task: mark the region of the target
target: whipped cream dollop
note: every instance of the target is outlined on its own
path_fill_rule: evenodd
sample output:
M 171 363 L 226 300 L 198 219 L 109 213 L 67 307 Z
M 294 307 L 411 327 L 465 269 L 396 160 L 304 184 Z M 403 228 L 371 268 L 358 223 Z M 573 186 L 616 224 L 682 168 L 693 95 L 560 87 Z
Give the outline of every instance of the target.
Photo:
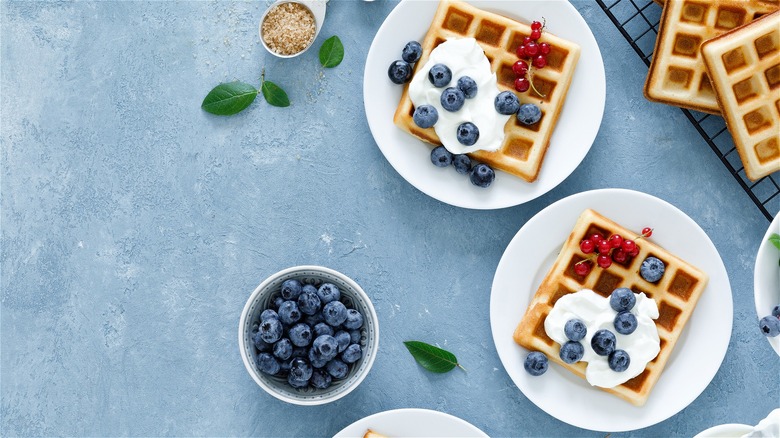
M 479 150 L 494 151 L 500 148 L 505 137 L 504 126 L 511 115 L 501 115 L 495 110 L 494 99 L 500 92 L 497 86 L 497 79 L 484 52 L 474 38 L 451 38 L 436 47 L 431 53 L 427 62 L 414 76 L 409 86 L 408 93 L 415 107 L 427 104 L 432 105 L 438 112 L 438 120 L 434 126 L 434 130 L 446 149 L 454 154 L 463 154 Z M 457 87 L 457 80 L 464 76 L 470 76 L 478 85 L 476 97 L 466 99 L 462 108 L 455 112 L 445 111 L 440 102 L 442 92 L 448 87 Z M 451 82 L 441 88 L 435 87 L 428 79 L 429 70 L 436 64 L 444 64 L 452 71 Z M 479 138 L 473 146 L 465 146 L 457 140 L 457 127 L 464 122 L 474 123 L 479 131 Z
M 547 335 L 561 346 L 568 341 L 564 331 L 565 323 L 572 319 L 580 319 L 586 325 L 587 331 L 585 338 L 581 342 L 584 348 L 583 362 L 587 362 L 586 379 L 593 386 L 612 388 L 627 381 L 643 372 L 648 362 L 654 359 L 660 351 L 660 340 L 654 320 L 659 316 L 658 306 L 654 300 L 641 293 L 636 296 L 636 303 L 630 311 L 637 317 L 638 326 L 633 333 L 626 335 L 618 333 L 614 326 L 614 319 L 618 312 L 612 309 L 608 299 L 589 289 L 583 289 L 575 293 L 564 295 L 557 301 L 547 317 L 544 324 Z M 625 371 L 617 372 L 610 369 L 607 357 L 596 354 L 591 345 L 591 339 L 595 333 L 602 329 L 610 330 L 616 337 L 616 348 L 626 351 L 630 358 L 630 365 Z
M 780 409 L 775 409 L 764 419 L 758 423 L 750 433 L 743 435 L 744 438 L 780 437 Z

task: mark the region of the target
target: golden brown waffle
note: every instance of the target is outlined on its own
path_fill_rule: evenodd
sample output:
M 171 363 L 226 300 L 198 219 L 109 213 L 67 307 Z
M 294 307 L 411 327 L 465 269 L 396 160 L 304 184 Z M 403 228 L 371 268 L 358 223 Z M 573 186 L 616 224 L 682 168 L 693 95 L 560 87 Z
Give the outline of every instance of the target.
M 717 100 L 700 53 L 700 47 L 703 42 L 749 22 L 762 15 L 777 10 L 780 5 L 780 0 L 676 0 L 665 2 L 661 18 L 652 61 L 644 87 L 644 94 L 648 100 L 715 114 L 720 114 Z
M 648 363 L 643 373 L 614 388 L 600 388 L 638 406 L 644 405 L 653 387 L 659 378 L 664 367 L 708 280 L 708 275 L 645 238 L 638 240 L 639 254 L 622 264 L 614 263 L 606 270 L 595 265 L 586 276 L 579 276 L 574 271 L 574 263 L 589 257 L 580 251 L 579 243 L 587 236 L 597 233 L 607 237 L 615 233 L 630 239 L 640 234 L 628 230 L 588 208 L 581 214 L 557 258 L 533 297 L 513 336 L 516 343 L 528 349 L 545 353 L 550 360 L 584 378 L 586 365 L 583 361 L 568 365 L 559 358 L 560 346 L 546 335 L 544 321 L 555 303 L 561 296 L 587 288 L 607 298 L 615 288 L 626 287 L 637 293 L 643 292 L 658 303 L 659 317 L 655 321 L 660 339 L 660 351 L 656 358 Z M 645 281 L 638 273 L 641 262 L 649 256 L 657 257 L 665 263 L 666 269 L 662 278 L 656 284 Z
M 541 97 L 531 90 L 524 93 L 516 93 L 521 103 L 536 103 L 542 111 L 542 121 L 530 126 L 521 125 L 515 117 L 510 117 L 504 128 L 506 136 L 502 146 L 495 152 L 478 151 L 468 155 L 474 159 L 531 182 L 537 179 L 552 134 L 564 103 L 580 53 L 579 45 L 554 36 L 545 30 L 539 42 L 548 42 L 553 49 L 547 56 L 547 66 L 542 69 L 534 69 L 533 82 L 536 89 L 546 97 Z M 423 53 L 415 68 L 415 75 L 421 70 L 433 49 L 448 38 L 475 38 L 483 50 L 497 76 L 498 88 L 502 91 L 507 90 L 514 91 L 515 74 L 511 67 L 517 60 L 516 49 L 531 32 L 530 26 L 499 15 L 481 10 L 464 2 L 449 0 L 441 0 L 430 27 L 422 43 Z M 426 142 L 437 145 L 441 143 L 433 128 L 421 129 L 413 121 L 414 106 L 409 96 L 407 83 L 394 116 L 394 123 L 403 130 Z
M 747 177 L 754 181 L 780 169 L 780 10 L 760 18 L 749 24 L 707 41 L 702 46 L 701 51 L 728 128 L 744 166 Z
M 363 438 L 386 438 L 386 436 L 378 433 L 370 429 L 368 429 L 364 435 Z

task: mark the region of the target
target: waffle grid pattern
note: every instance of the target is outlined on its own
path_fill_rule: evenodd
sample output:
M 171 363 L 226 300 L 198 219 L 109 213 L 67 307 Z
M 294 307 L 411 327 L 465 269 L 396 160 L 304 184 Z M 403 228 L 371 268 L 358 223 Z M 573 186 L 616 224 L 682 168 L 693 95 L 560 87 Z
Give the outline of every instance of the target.
M 748 179 L 743 165 L 723 119 L 717 116 L 681 108 L 683 113 L 749 197 L 770 223 L 780 208 L 780 174 L 775 173 L 753 181 Z M 595 0 L 643 62 L 649 67 L 653 53 L 663 8 L 653 0 Z
M 755 180 L 780 169 L 780 11 L 767 15 L 743 27 L 706 42 L 702 46 L 702 54 L 709 72 L 714 72 L 712 83 L 723 111 L 723 115 L 738 151 L 744 161 L 748 178 Z
M 585 277 L 575 274 L 573 265 L 587 256 L 579 250 L 579 241 L 597 232 L 604 236 L 615 234 L 633 238 L 639 234 L 626 229 L 592 210 L 585 210 L 580 216 L 556 260 L 537 291 L 514 334 L 514 340 L 525 348 L 544 352 L 550 360 L 584 378 L 586 363 L 567 364 L 559 359 L 560 346 L 547 336 L 544 327 L 544 321 L 555 303 L 561 296 L 587 288 L 607 298 L 615 288 L 626 287 L 637 293 L 643 292 L 658 303 L 660 317 L 655 320 L 661 342 L 659 355 L 648 364 L 644 372 L 636 377 L 614 388 L 601 388 L 637 406 L 644 405 L 670 356 L 679 337 L 707 283 L 708 278 L 706 274 L 648 240 L 642 239 L 637 241 L 640 251 L 638 255 L 622 264 L 615 263 L 606 270 L 595 266 Z M 641 262 L 650 255 L 662 260 L 666 266 L 666 272 L 657 284 L 646 282 L 638 273 Z
M 533 78 L 534 87 L 545 97 L 540 97 L 531 91 L 517 94 L 522 103 L 536 103 L 542 111 L 542 118 L 540 122 L 531 126 L 521 125 L 514 116 L 510 118 L 505 126 L 506 137 L 500 149 L 496 152 L 476 151 L 468 156 L 530 182 L 536 181 L 553 131 L 567 94 L 581 49 L 575 44 L 557 37 L 545 31 L 539 41 L 549 43 L 553 49 L 547 57 L 547 67 L 535 71 Z M 415 74 L 423 67 L 433 49 L 448 38 L 457 38 L 473 37 L 478 41 L 497 76 L 498 88 L 515 92 L 513 84 L 516 77 L 511 67 L 517 59 L 516 49 L 531 31 L 530 26 L 499 15 L 478 9 L 464 2 L 443 0 L 439 5 L 430 27 L 422 43 L 423 53 L 414 70 Z M 424 141 L 437 145 L 441 144 L 433 128 L 421 129 L 412 120 L 414 107 L 409 97 L 407 84 L 404 90 L 393 120 L 397 126 Z

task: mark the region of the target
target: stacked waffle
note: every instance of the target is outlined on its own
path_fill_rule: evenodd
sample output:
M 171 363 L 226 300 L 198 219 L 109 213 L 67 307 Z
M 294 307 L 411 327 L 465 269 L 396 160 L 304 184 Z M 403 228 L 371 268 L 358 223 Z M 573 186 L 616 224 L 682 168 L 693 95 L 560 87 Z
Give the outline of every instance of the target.
M 708 281 L 708 277 L 705 273 L 650 241 L 644 239 L 637 243 L 639 250 L 637 255 L 629 258 L 623 263 L 614 263 L 607 269 L 595 267 L 584 276 L 575 272 L 574 265 L 589 257 L 580 250 L 580 241 L 596 233 L 606 237 L 615 234 L 628 237 L 637 235 L 611 220 L 588 208 L 581 214 L 553 265 L 539 287 L 514 333 L 515 342 L 530 350 L 543 352 L 550 359 L 584 379 L 586 366 L 585 362 L 566 363 L 559 358 L 560 345 L 547 336 L 544 325 L 545 320 L 558 298 L 588 288 L 607 298 L 615 289 L 625 287 L 637 293 L 643 292 L 656 301 L 660 315 L 655 321 L 660 339 L 660 351 L 641 374 L 613 388 L 600 388 L 638 406 L 644 405 L 661 374 L 672 352 Z M 639 275 L 639 266 L 649 255 L 663 261 L 666 266 L 664 274 L 658 282 L 650 283 Z
M 473 158 L 530 182 L 537 179 L 551 136 L 564 103 L 580 53 L 580 46 L 544 31 L 540 42 L 547 42 L 553 48 L 547 57 L 547 67 L 534 71 L 533 84 L 543 97 L 530 92 L 517 95 L 521 103 L 533 102 L 538 105 L 543 115 L 540 122 L 530 126 L 521 125 L 514 116 L 504 126 L 505 140 L 496 152 L 478 151 L 468 155 Z M 515 74 L 511 67 L 517 60 L 516 49 L 531 32 L 530 26 L 494 13 L 487 12 L 461 1 L 441 0 L 422 45 L 422 55 L 416 66 L 414 74 L 418 74 L 427 61 L 432 50 L 449 38 L 475 38 L 490 62 L 492 71 L 496 73 L 500 91 L 514 91 Z M 438 145 L 441 143 L 433 128 L 422 129 L 413 122 L 414 107 L 406 85 L 394 116 L 394 123 L 403 130 L 426 142 Z
M 756 180 L 780 169 L 780 101 L 776 97 L 780 82 L 780 18 L 774 11 L 780 10 L 780 0 L 677 0 L 665 1 L 653 57 L 643 92 L 649 100 L 714 114 L 723 114 L 749 179 Z

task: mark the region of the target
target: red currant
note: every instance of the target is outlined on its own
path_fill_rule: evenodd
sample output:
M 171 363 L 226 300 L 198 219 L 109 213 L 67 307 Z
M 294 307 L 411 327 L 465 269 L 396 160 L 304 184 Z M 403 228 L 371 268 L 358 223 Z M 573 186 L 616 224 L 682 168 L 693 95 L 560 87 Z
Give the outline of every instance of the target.
M 545 55 L 549 54 L 551 50 L 551 46 L 547 43 L 540 43 L 539 46 L 540 53 Z
M 590 240 L 597 244 L 599 241 L 603 240 L 603 237 L 598 233 L 594 233 L 590 238 Z
M 529 36 L 525 36 L 523 40 L 523 45 L 527 45 L 530 42 L 534 40 Z
M 545 56 L 543 55 L 537 55 L 533 60 L 533 64 L 536 68 L 540 69 L 546 66 L 547 62 Z
M 537 21 L 533 21 L 531 24 L 531 29 L 534 30 L 540 30 L 542 27 L 542 23 Z
M 517 78 L 514 83 L 515 89 L 519 92 L 523 92 L 527 91 L 530 87 L 530 82 L 527 78 L 523 77 L 521 78 Z
M 578 263 L 574 265 L 574 270 L 576 274 L 581 276 L 585 276 L 589 273 L 591 269 L 590 264 L 586 262 L 581 262 L 583 263 Z
M 528 71 L 528 65 L 525 61 L 521 60 L 518 60 L 513 64 L 512 69 L 515 74 L 522 77 L 526 75 Z
M 598 252 L 601 254 L 608 254 L 612 247 L 611 246 L 608 240 L 601 240 L 597 245 Z
M 524 44 L 522 44 L 517 48 L 516 53 L 518 57 L 518 58 L 522 58 L 526 57 L 526 56 L 525 50 L 526 48 Z
M 604 254 L 600 254 L 597 259 L 597 263 L 600 267 L 605 269 L 610 267 L 612 263 L 612 260 L 608 255 Z
M 648 227 L 646 227 L 642 229 L 642 236 L 646 237 L 647 238 L 652 236 L 653 229 Z
M 630 254 L 636 247 L 636 245 L 634 241 L 629 239 L 627 239 L 623 241 L 621 246 L 623 250 Z
M 612 248 L 617 248 L 621 247 L 622 244 L 624 239 L 620 235 L 614 234 L 610 236 L 609 241 Z
M 595 245 L 591 240 L 587 239 L 583 239 L 580 244 L 580 248 L 583 253 L 588 254 L 593 252 L 595 248 Z
M 626 262 L 628 258 L 628 254 L 624 251 L 621 249 L 616 249 L 612 254 L 612 258 L 614 262 L 620 263 L 624 263 Z
M 534 29 L 530 34 L 530 38 L 535 41 L 539 39 L 541 36 L 541 29 Z
M 629 252 L 628 251 L 628 255 L 632 257 L 636 257 L 639 253 L 639 247 L 637 246 L 635 246 L 633 250 Z
M 534 56 L 538 55 L 539 47 L 535 42 L 531 41 L 526 45 L 524 45 L 524 52 L 526 56 Z

